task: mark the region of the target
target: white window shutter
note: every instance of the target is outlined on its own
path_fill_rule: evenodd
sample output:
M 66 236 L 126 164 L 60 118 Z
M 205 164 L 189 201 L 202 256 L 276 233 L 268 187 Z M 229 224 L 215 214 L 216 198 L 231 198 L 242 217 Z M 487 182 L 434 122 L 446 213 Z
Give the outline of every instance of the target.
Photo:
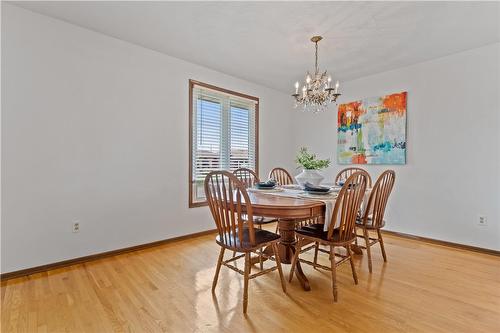
M 245 167 L 255 170 L 257 162 L 256 139 L 256 101 L 206 88 L 195 84 L 192 93 L 192 147 L 192 202 L 201 202 L 205 200 L 203 187 L 205 178 L 208 173 L 215 170 L 224 170 L 233 171 L 238 168 Z

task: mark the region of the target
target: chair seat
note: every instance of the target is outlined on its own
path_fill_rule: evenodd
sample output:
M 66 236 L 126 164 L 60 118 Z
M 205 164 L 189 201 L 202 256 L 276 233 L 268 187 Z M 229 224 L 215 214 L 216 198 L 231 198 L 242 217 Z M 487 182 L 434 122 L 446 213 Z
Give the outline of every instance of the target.
M 330 240 L 327 239 L 328 232 L 323 230 L 324 228 L 324 224 L 311 224 L 300 228 L 295 231 L 295 232 L 302 236 L 315 238 L 323 240 L 327 242 L 339 242 L 339 238 L 340 234 L 338 229 L 334 229 L 332 239 Z M 354 240 L 357 236 L 353 233 L 351 237 Z
M 253 246 L 250 242 L 249 235 L 249 229 L 245 228 L 243 231 L 243 238 L 241 244 L 237 236 L 231 233 L 227 233 L 223 235 L 224 242 L 221 241 L 221 237 L 219 234 L 216 238 L 216 242 L 220 245 L 231 249 L 250 250 L 262 247 L 263 244 L 270 243 L 279 240 L 281 236 L 272 232 L 265 230 L 258 229 L 254 229 L 255 235 L 255 243 Z
M 370 218 L 367 219 L 368 224 L 364 225 L 362 220 L 361 218 L 357 218 L 356 221 L 356 226 L 361 227 L 363 227 L 367 229 L 377 229 L 381 228 L 385 226 L 385 220 L 382 221 L 381 225 L 377 227 L 372 225 L 372 219 Z

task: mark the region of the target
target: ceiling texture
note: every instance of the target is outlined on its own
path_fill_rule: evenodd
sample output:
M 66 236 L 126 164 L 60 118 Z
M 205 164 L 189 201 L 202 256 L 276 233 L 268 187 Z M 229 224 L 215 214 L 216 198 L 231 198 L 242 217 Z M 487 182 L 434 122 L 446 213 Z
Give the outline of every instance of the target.
M 319 59 L 320 69 L 327 70 L 338 80 L 345 81 L 417 63 L 500 41 L 500 3 L 496 2 L 140 2 L 9 2 L 18 6 L 81 26 L 98 32 L 204 66 L 259 84 L 285 92 L 292 91 L 294 82 L 303 79 L 306 70 L 314 69 L 314 46 L 309 40 L 312 35 L 321 35 L 325 38 L 319 43 Z

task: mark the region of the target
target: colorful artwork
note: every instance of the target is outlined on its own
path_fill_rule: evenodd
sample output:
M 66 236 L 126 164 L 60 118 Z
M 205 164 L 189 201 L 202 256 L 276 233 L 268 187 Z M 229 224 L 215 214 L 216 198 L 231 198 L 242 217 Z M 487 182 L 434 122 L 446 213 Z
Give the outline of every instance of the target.
M 406 164 L 406 111 L 407 91 L 380 97 L 368 98 L 359 101 L 338 105 L 338 122 L 337 126 L 338 132 L 337 159 L 339 164 Z

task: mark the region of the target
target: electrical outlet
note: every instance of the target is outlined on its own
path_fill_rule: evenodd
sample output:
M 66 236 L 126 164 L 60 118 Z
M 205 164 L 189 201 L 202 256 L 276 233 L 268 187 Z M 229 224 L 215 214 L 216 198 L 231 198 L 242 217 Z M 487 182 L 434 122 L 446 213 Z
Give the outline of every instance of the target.
M 483 215 L 479 215 L 478 218 L 477 224 L 481 226 L 486 226 L 487 224 L 487 217 Z
M 74 222 L 73 220 L 73 233 L 78 233 L 80 230 L 80 222 L 79 220 L 75 220 Z

